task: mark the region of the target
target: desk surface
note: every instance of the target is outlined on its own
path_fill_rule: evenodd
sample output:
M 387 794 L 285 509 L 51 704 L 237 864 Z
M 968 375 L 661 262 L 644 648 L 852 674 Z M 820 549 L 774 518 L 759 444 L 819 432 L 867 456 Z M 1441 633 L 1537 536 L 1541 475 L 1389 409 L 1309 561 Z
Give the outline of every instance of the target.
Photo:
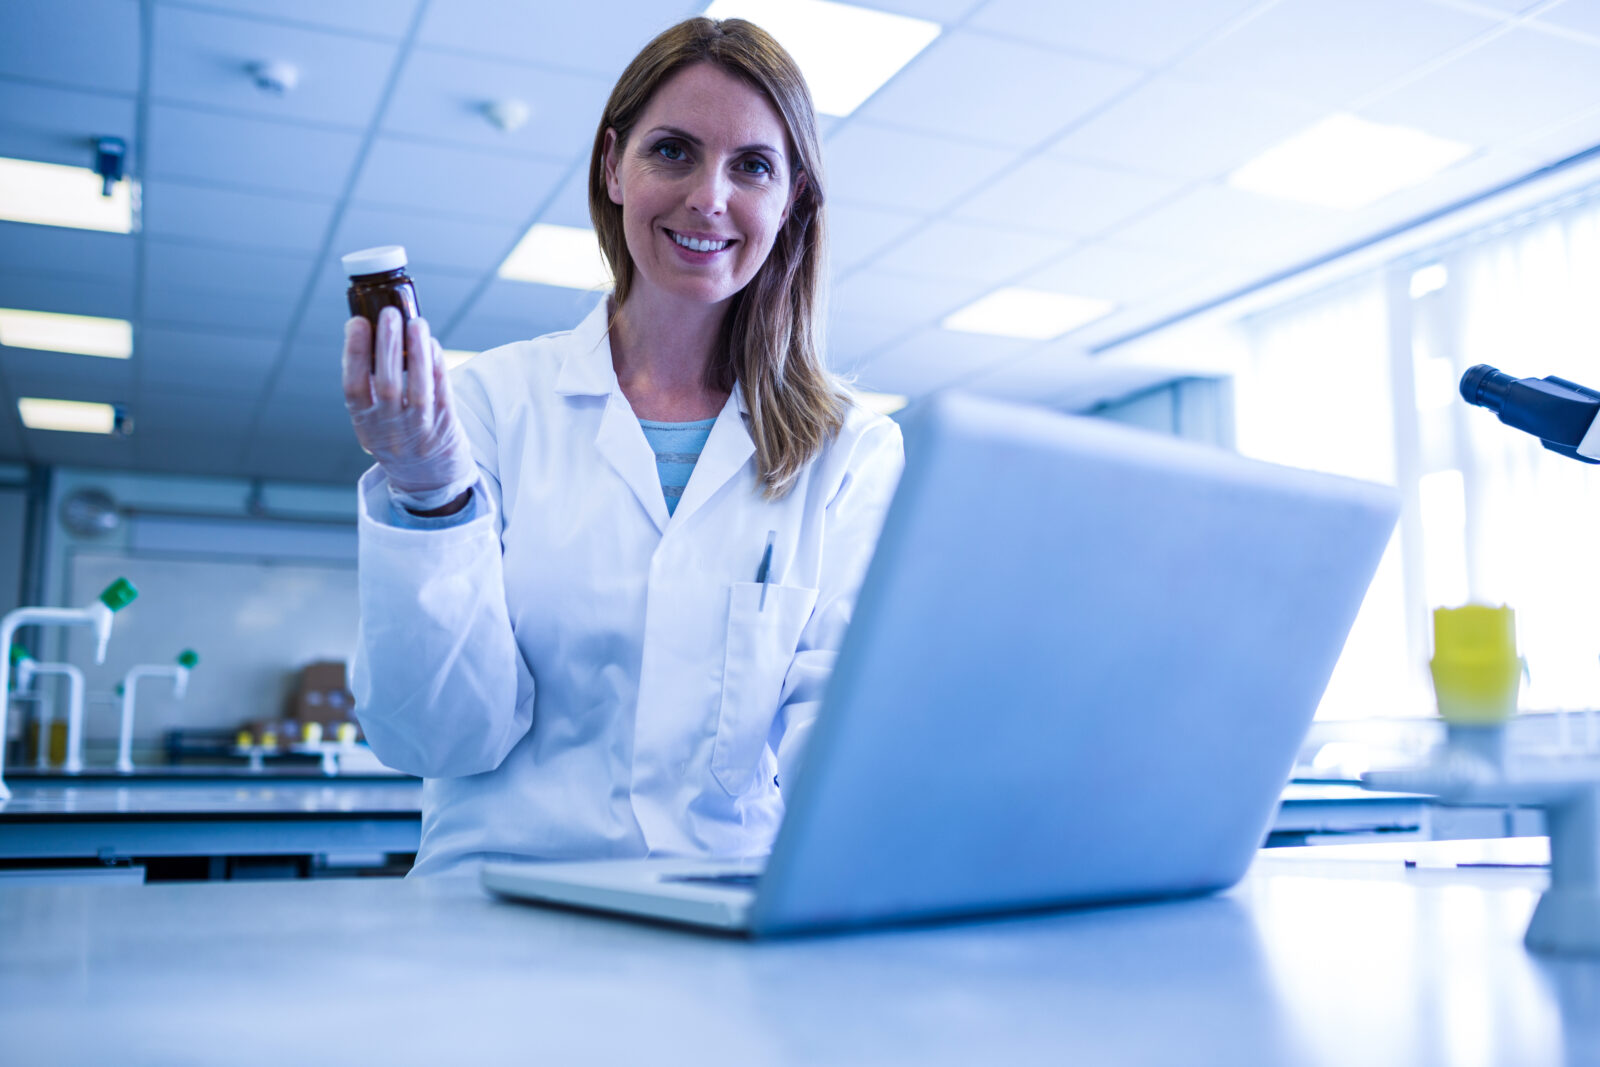
M 489 900 L 469 881 L 370 880 L 0 889 L 0 1032 L 24 1062 L 131 1062 L 451 1061 L 582 1063 L 970 1063 L 1041 1062 L 1188 1064 L 1543 1064 L 1600 1062 L 1600 963 L 1530 957 L 1519 939 L 1546 875 L 1539 870 L 1407 870 L 1397 861 L 1341 860 L 1331 848 L 1284 859 L 1264 856 L 1241 887 L 1215 898 L 951 926 L 760 944 Z

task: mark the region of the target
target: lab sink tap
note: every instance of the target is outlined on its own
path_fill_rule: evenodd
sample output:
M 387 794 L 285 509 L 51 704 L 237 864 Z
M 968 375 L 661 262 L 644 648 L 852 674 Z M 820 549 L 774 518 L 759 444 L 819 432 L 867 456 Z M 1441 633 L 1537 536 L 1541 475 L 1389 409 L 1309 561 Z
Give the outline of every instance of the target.
M 145 678 L 172 678 L 175 698 L 181 700 L 185 697 L 191 669 L 198 663 L 198 655 L 192 650 L 185 650 L 176 657 L 175 663 L 166 665 L 144 664 L 135 666 L 126 673 L 119 688 L 121 695 L 121 722 L 116 770 L 121 773 L 131 773 L 134 769 L 131 754 L 132 738 L 137 682 Z
M 19 694 L 27 690 L 42 676 L 59 676 L 67 678 L 69 685 L 66 750 L 63 770 L 71 775 L 82 772 L 82 727 L 85 683 L 82 671 L 72 664 L 39 662 L 30 655 L 25 655 L 16 663 L 17 690 Z M 53 722 L 53 715 L 41 715 L 37 764 L 42 768 L 48 766 L 48 730 Z
M 23 607 L 15 609 L 0 619 L 0 648 L 8 651 L 0 657 L 0 711 L 0 802 L 9 799 L 11 794 L 3 780 L 5 740 L 7 736 L 11 663 L 9 652 L 16 631 L 23 626 L 34 625 L 76 626 L 87 625 L 94 627 L 96 635 L 96 664 L 103 663 L 109 641 L 114 615 L 137 597 L 137 589 L 125 578 L 119 578 L 103 591 L 96 600 L 82 608 Z

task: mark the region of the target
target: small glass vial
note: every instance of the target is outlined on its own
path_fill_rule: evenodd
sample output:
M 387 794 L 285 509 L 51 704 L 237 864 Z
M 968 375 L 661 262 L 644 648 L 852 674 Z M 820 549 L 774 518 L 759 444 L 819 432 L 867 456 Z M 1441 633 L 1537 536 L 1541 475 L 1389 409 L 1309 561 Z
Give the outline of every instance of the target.
M 344 255 L 341 261 L 351 283 L 346 293 L 351 315 L 366 318 L 376 326 L 379 313 L 385 306 L 394 306 L 399 310 L 403 322 L 420 316 L 413 280 L 406 272 L 407 256 L 403 246 L 380 246 Z

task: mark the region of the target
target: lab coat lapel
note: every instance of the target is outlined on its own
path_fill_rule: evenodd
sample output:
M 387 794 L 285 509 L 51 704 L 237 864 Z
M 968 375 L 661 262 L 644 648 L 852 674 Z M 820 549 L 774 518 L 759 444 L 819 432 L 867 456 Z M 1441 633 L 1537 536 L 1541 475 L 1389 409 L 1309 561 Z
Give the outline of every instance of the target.
M 670 520 L 675 526 L 686 521 L 730 480 L 740 473 L 754 454 L 755 447 L 746 424 L 747 411 L 741 388 L 736 382 L 731 395 L 720 413 L 680 500 Z
M 608 300 L 603 299 L 572 334 L 573 347 L 557 375 L 556 392 L 564 396 L 606 397 L 606 404 L 595 443 L 596 449 L 632 491 L 660 533 L 665 529 L 668 517 L 654 454 L 617 380 L 609 346 L 608 323 Z

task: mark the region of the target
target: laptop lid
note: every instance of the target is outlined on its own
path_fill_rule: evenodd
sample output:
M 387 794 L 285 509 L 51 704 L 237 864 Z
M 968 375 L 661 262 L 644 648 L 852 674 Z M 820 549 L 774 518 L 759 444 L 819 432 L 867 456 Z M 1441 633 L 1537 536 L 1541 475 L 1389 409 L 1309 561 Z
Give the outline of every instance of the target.
M 1092 420 L 947 394 L 928 402 L 907 427 L 907 462 L 800 773 L 787 790 L 788 811 L 751 915 L 755 933 L 1203 892 L 1233 884 L 1247 869 L 1394 525 L 1398 499 L 1388 488 L 1248 460 L 1228 452 Z

